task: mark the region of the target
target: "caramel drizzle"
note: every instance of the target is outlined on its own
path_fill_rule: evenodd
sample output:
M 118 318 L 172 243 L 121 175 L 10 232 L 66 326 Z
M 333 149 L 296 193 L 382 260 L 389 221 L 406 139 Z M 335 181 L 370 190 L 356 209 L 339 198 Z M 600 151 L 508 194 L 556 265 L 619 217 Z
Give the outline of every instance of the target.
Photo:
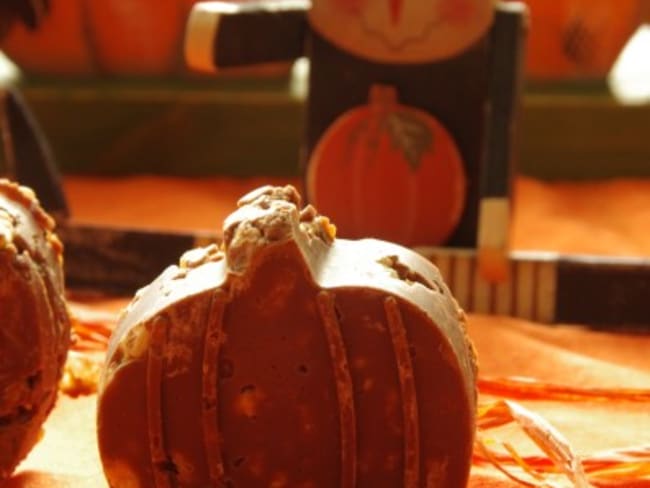
M 394 297 L 387 297 L 384 301 L 384 307 L 388 323 L 388 327 L 391 338 L 396 360 L 402 400 L 404 428 L 404 487 L 414 487 L 419 485 L 419 467 L 420 463 L 419 434 L 419 419 L 416 389 L 413 368 L 409 351 L 408 342 L 402 316 L 397 301 Z
M 218 397 L 219 351 L 224 340 L 223 325 L 223 320 L 226 303 L 226 297 L 224 292 L 218 290 L 212 297 L 206 326 L 202 364 L 202 413 L 203 439 L 210 480 L 213 486 L 220 486 L 225 474 L 219 439 L 218 418 Z
M 162 401 L 162 382 L 164 370 L 164 355 L 167 339 L 167 319 L 159 315 L 151 324 L 150 334 L 151 332 L 150 346 L 147 359 L 146 378 L 146 388 L 147 422 L 152 470 L 155 488 L 171 488 L 171 480 L 162 467 L 169 461 L 165 452 L 163 428 Z
M 356 486 L 356 417 L 353 394 L 353 385 L 340 323 L 336 313 L 333 293 L 322 291 L 317 294 L 317 303 L 324 330 L 326 335 L 333 367 L 339 406 L 341 433 L 340 437 L 341 445 L 341 475 L 340 488 L 352 488 Z

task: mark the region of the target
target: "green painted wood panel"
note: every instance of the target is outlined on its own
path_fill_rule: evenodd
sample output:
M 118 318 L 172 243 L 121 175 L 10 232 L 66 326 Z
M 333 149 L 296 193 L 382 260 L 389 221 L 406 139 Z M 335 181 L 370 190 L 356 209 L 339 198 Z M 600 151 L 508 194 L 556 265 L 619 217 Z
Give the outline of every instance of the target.
M 298 159 L 303 119 L 303 100 L 289 94 L 287 79 L 242 79 L 231 78 L 211 81 L 94 81 L 54 82 L 42 80 L 25 83 L 22 90 L 49 137 L 63 172 L 111 175 L 134 173 L 177 174 L 191 176 L 222 174 L 235 176 L 262 175 L 298 175 Z M 590 179 L 620 177 L 650 177 L 650 106 L 620 106 L 599 87 L 594 85 L 583 89 L 529 89 L 522 102 L 520 142 L 518 152 L 518 166 L 523 174 L 546 179 Z

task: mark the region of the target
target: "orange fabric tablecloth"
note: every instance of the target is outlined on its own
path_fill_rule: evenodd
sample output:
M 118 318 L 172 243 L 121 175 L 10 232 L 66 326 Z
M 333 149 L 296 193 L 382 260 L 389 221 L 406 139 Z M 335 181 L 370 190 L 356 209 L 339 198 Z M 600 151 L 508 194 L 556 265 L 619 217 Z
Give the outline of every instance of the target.
M 650 388 L 650 337 L 619 335 L 590 331 L 572 326 L 549 327 L 514 319 L 471 315 L 469 319 L 469 332 L 478 351 L 482 375 L 492 376 L 511 375 L 525 375 L 556 382 L 582 386 L 629 387 Z M 76 399 L 61 396 L 55 409 L 45 426 L 45 435 L 5 488 L 105 488 L 95 441 L 94 410 L 96 399 L 95 395 Z M 565 435 L 579 453 L 588 454 L 603 450 L 650 443 L 650 406 L 646 403 L 627 403 L 607 404 L 596 402 L 564 403 L 544 401 L 526 401 L 524 405 L 547 419 Z M 518 486 L 490 467 L 473 468 L 470 488 L 509 488 Z M 510 432 L 503 433 L 525 452 L 530 446 L 521 437 Z
M 650 335 L 632 335 L 598 332 L 574 325 L 545 326 L 511 318 L 469 315 L 469 332 L 478 350 L 481 376 L 528 376 L 551 382 L 581 386 L 650 388 Z M 517 181 L 513 244 L 518 249 L 543 249 L 555 251 L 650 256 L 650 181 L 623 181 L 582 185 L 546 184 L 526 179 Z M 172 228 L 209 228 L 220 223 L 242 193 L 266 181 L 258 180 L 235 181 L 207 180 L 196 182 L 150 178 L 135 178 L 119 181 L 72 178 L 65 182 L 74 215 L 79 221 Z M 3 488 L 105 488 L 106 484 L 101 473 L 95 438 L 94 418 L 95 396 L 72 399 L 62 395 L 45 426 L 44 437 Z M 545 417 L 565 435 L 579 453 L 587 455 L 602 450 L 650 443 L 650 404 L 632 403 L 526 401 L 523 405 Z M 470 488 L 518 487 L 491 467 L 475 467 L 472 473 Z M 531 447 L 516 433 L 506 428 L 505 436 L 525 452 Z M 117 301 L 94 303 L 95 308 L 116 311 L 126 302 Z
M 513 249 L 611 255 L 650 256 L 650 180 L 620 180 L 586 184 L 564 183 L 546 183 L 528 178 L 519 178 L 514 185 L 514 207 L 511 239 Z M 301 182 L 297 180 L 255 178 L 251 179 L 231 179 L 211 178 L 199 180 L 153 177 L 148 176 L 117 179 L 79 177 L 69 178 L 65 181 L 65 189 L 69 199 L 73 217 L 78 221 L 115 225 L 187 230 L 205 229 L 220 230 L 221 222 L 234 208 L 239 197 L 260 185 L 292 183 L 299 187 Z

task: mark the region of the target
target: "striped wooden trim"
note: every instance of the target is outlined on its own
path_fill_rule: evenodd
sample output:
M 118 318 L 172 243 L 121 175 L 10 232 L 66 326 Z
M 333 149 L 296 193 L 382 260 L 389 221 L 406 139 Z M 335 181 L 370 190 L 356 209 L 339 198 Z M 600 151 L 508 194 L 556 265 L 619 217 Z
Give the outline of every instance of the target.
M 354 403 L 352 380 L 340 323 L 336 313 L 334 298 L 332 292 L 322 291 L 317 294 L 317 302 L 318 308 L 328 343 L 330 355 L 332 361 L 339 405 L 341 431 L 340 435 L 341 447 L 341 475 L 340 488 L 354 488 L 356 484 L 357 467 L 356 456 L 356 415 Z
M 517 315 L 540 322 L 569 322 L 607 326 L 628 325 L 650 327 L 650 314 L 647 303 L 647 291 L 650 287 L 650 259 L 568 255 L 539 252 L 510 252 L 505 262 L 507 280 L 495 282 L 480 276 L 475 249 L 421 247 L 414 249 L 431 260 L 439 269 L 447 285 L 466 311 L 490 314 Z M 120 292 L 131 293 L 153 280 L 170 262 L 174 262 L 186 250 L 198 244 L 218 240 L 215 235 L 101 227 L 82 226 L 70 224 L 59 226 L 58 232 L 64 243 L 66 282 L 67 287 L 97 289 L 111 293 Z M 135 261 L 139 264 L 137 269 L 132 266 Z M 575 298 L 579 290 L 581 298 Z M 521 282 L 525 289 L 519 289 Z
M 502 282 L 491 282 L 485 279 L 481 273 L 477 260 L 477 254 L 474 250 L 441 248 L 418 249 L 436 265 L 452 293 L 465 311 L 486 314 L 509 315 L 546 323 L 556 320 L 557 282 L 558 261 L 554 256 L 541 253 L 519 254 L 511 254 L 508 263 L 509 280 Z
M 493 297 L 490 308 L 485 313 L 503 315 L 511 315 L 514 313 L 515 293 L 515 288 L 514 284 L 517 280 L 517 268 L 511 268 L 510 279 L 505 282 L 497 284 L 491 284 L 490 289 Z M 485 280 L 477 280 L 481 282 Z
M 469 307 L 472 303 L 473 282 L 475 275 L 475 259 L 460 259 L 452 258 L 453 279 L 451 279 L 454 287 L 454 297 L 461 303 L 467 304 Z
M 202 364 L 202 415 L 203 439 L 206 461 L 212 486 L 216 487 L 221 486 L 225 472 L 221 453 L 218 420 L 218 391 L 219 355 L 221 346 L 224 340 L 223 321 L 227 298 L 224 292 L 219 290 L 212 297 L 209 309 L 205 331 Z
M 449 280 L 453 278 L 453 271 L 452 266 L 453 256 L 449 253 L 437 253 L 431 252 L 427 249 L 420 252 L 429 258 L 438 269 L 443 278 L 448 286 L 451 288 L 451 284 Z
M 477 253 L 472 250 L 445 248 L 418 248 L 419 252 L 436 264 L 451 291 L 466 311 L 473 312 L 515 316 L 543 323 L 576 323 L 604 327 L 647 328 L 650 324 L 650 306 L 648 302 L 648 291 L 650 287 L 650 259 L 575 255 L 563 255 L 539 252 L 511 252 L 508 257 L 508 281 L 495 283 L 487 281 L 477 271 L 476 259 Z M 474 269 L 469 274 L 466 269 Z
M 530 320 L 535 319 L 534 315 L 535 305 L 535 262 L 525 261 L 519 263 L 515 263 L 518 278 L 516 283 L 513 304 L 514 306 L 513 315 Z
M 397 365 L 397 369 L 401 393 L 403 411 L 404 433 L 404 487 L 419 487 L 420 462 L 419 416 L 414 374 L 405 327 L 399 305 L 394 297 L 387 297 L 383 302 Z
M 556 296 L 558 288 L 557 262 L 553 260 L 543 260 L 538 262 L 537 279 L 538 279 L 537 294 L 535 298 L 537 304 L 536 315 L 538 321 L 545 323 L 551 323 L 556 317 Z
M 147 361 L 146 378 L 146 400 L 148 433 L 151 459 L 151 466 L 153 474 L 155 488 L 171 488 L 172 484 L 169 473 L 162 468 L 169 460 L 165 448 L 163 425 L 162 398 L 162 385 L 164 370 L 164 352 L 166 347 L 169 319 L 164 316 L 159 316 L 152 320 L 150 332 L 151 336 Z
M 468 302 L 468 308 L 470 308 L 477 313 L 487 314 L 496 309 L 495 297 L 496 293 L 496 286 L 495 286 L 484 279 L 475 279 L 473 282 L 472 302 Z

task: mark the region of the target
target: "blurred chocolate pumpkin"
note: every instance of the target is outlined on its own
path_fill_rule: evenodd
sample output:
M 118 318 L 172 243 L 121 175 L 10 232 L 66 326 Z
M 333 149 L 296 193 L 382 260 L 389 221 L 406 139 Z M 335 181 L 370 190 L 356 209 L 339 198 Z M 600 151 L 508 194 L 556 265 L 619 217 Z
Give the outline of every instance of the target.
M 42 426 L 56 402 L 58 393 L 57 385 L 61 378 L 70 342 L 70 321 L 64 295 L 64 280 L 62 264 L 63 249 L 54 231 L 54 220 L 44 212 L 32 190 L 0 178 L 0 485 L 5 486 L 3 482 L 39 440 Z
M 522 0 L 529 6 L 531 22 L 527 50 L 527 58 L 526 69 L 529 77 L 535 79 L 604 78 L 610 69 L 628 40 L 643 21 L 644 9 L 648 9 L 648 0 Z
M 54 75 L 82 75 L 97 74 L 120 75 L 161 75 L 176 72 L 183 66 L 181 43 L 185 21 L 192 5 L 197 0 L 125 0 L 103 1 L 81 0 L 53 0 L 51 4 L 49 15 L 35 31 L 18 24 L 12 26 L 2 44 L 3 51 L 27 73 Z

